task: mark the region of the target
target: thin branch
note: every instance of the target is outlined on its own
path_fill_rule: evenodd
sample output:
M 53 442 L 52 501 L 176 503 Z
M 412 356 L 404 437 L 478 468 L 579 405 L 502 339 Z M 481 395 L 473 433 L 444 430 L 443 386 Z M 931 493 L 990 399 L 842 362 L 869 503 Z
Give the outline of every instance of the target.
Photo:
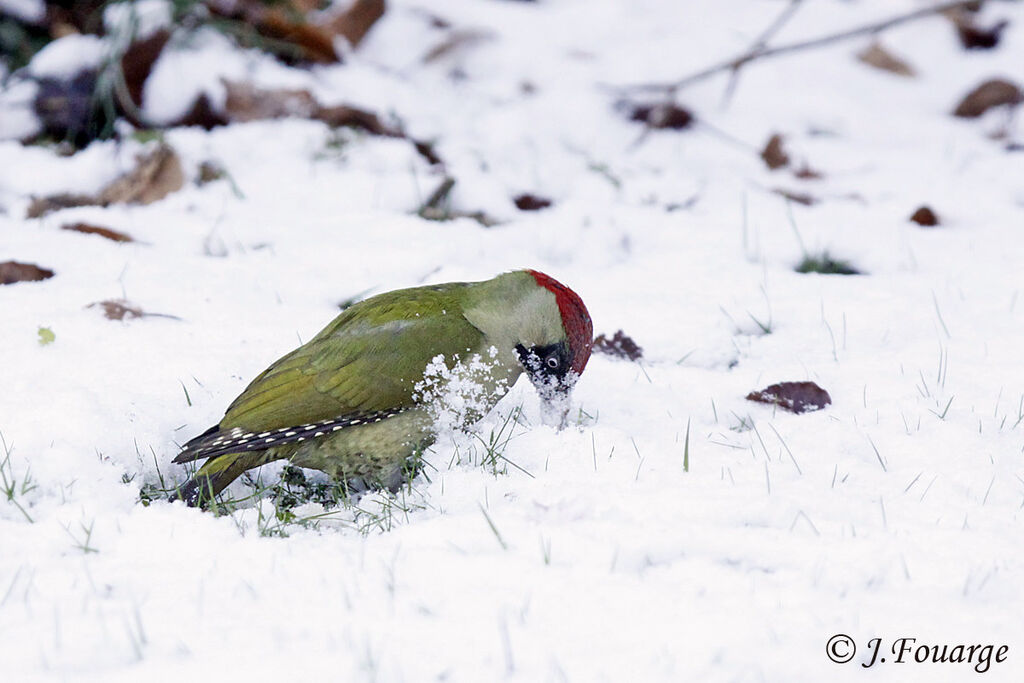
M 749 48 L 748 53 L 755 53 L 767 49 L 767 43 L 790 21 L 802 4 L 803 0 L 791 0 L 771 25 L 765 30 Z M 728 83 L 724 92 L 722 102 L 724 107 L 731 99 L 739 80 L 741 65 L 736 65 L 731 70 Z
M 958 0 L 953 2 L 947 2 L 921 9 L 885 20 L 810 39 L 773 47 L 756 47 L 738 56 L 707 67 L 673 82 L 645 83 L 614 87 L 619 91 L 626 92 L 651 91 L 665 91 L 671 94 L 682 88 L 707 79 L 722 72 L 731 71 L 735 72 L 752 61 L 828 45 L 864 35 L 873 34 L 922 18 L 958 9 L 962 9 L 974 4 L 977 0 Z M 1005 2 L 1018 2 L 1021 0 L 999 0 Z

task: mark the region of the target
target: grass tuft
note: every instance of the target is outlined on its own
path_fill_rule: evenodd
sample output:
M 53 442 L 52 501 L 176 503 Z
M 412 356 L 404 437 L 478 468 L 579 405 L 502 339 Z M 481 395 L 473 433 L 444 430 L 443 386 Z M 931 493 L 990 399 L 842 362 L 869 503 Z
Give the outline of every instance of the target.
M 27 469 L 23 475 L 19 476 L 15 474 L 11 458 L 14 446 L 9 446 L 0 432 L 0 444 L 3 448 L 4 456 L 0 464 L 0 492 L 8 502 L 18 509 L 30 524 L 35 522 L 18 499 L 24 497 L 38 487 L 31 476 L 31 470 Z
M 858 275 L 863 273 L 846 260 L 833 258 L 826 250 L 820 254 L 805 254 L 801 262 L 795 267 L 795 271 L 803 274 L 812 273 L 827 274 L 850 275 Z
M 684 441 L 684 447 L 683 466 L 684 472 L 689 472 L 689 456 L 690 428 L 691 424 L 688 418 L 686 433 Z

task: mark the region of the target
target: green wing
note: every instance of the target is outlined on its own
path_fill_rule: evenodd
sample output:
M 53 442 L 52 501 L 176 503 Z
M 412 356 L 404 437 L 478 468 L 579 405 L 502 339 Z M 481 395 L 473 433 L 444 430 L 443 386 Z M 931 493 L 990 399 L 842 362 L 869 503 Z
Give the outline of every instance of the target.
M 450 360 L 456 353 L 465 359 L 468 350 L 479 353 L 484 335 L 463 317 L 460 291 L 468 285 L 457 284 L 401 290 L 380 295 L 354 305 L 340 315 L 310 341 L 277 361 L 255 379 L 229 407 L 219 426 L 222 430 L 236 428 L 257 432 L 306 424 L 350 414 L 390 410 L 413 405 L 414 387 L 423 377 L 425 367 L 440 353 Z

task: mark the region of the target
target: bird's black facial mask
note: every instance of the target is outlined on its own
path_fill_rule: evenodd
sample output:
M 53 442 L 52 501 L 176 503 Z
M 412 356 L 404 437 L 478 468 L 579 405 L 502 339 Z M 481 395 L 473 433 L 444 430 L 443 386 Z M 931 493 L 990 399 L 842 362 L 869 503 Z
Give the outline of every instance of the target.
M 550 417 L 557 421 L 559 428 L 565 427 L 569 405 L 569 394 L 579 375 L 572 370 L 568 346 L 564 341 L 556 344 L 527 348 L 521 344 L 516 346 L 517 354 L 532 383 L 543 401 L 546 413 L 550 413 Z
M 516 346 L 518 356 L 532 383 L 539 389 L 543 387 L 551 387 L 561 391 L 569 390 L 572 385 L 566 383 L 570 373 L 571 363 L 568 347 L 564 341 L 556 344 L 527 348 L 520 344 Z

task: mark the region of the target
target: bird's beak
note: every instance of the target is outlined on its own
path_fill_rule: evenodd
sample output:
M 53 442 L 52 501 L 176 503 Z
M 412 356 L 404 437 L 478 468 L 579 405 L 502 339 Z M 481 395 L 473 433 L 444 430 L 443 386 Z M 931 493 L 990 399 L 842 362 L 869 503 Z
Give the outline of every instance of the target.
M 570 372 L 561 378 L 547 377 L 531 378 L 542 401 L 542 419 L 546 425 L 553 426 L 560 430 L 565 428 L 568 424 L 568 418 L 571 405 L 571 393 L 578 377 L 575 373 Z
M 567 368 L 568 355 L 563 346 L 558 358 L 562 363 L 547 367 L 535 350 L 519 345 L 516 349 L 523 367 L 542 400 L 542 418 L 545 424 L 561 429 L 567 426 L 571 400 L 571 392 L 578 378 L 578 373 Z M 552 349 L 556 354 L 560 348 L 547 347 L 547 358 L 552 358 Z

